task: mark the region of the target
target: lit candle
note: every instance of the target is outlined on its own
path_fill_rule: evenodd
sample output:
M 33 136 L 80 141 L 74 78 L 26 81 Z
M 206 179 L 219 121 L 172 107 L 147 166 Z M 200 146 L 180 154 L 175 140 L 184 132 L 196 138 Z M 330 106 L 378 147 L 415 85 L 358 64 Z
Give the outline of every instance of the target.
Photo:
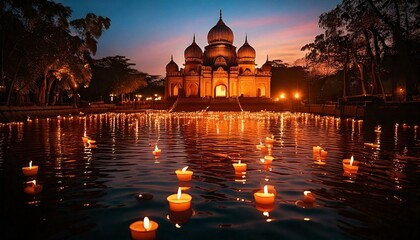
M 320 151 L 323 149 L 319 146 L 313 146 L 313 154 L 316 155 L 320 155 Z
M 180 170 L 179 169 L 175 171 L 176 174 L 179 181 L 191 181 L 193 173 L 193 171 L 187 170 L 188 166 L 185 167 Z
M 161 150 L 159 149 L 157 145 L 156 145 L 154 150 L 153 153 L 154 156 L 159 156 L 161 154 Z
M 322 149 L 320 151 L 320 157 L 322 158 L 326 158 L 328 154 L 328 152 L 326 150 Z
M 263 189 L 264 189 L 263 192 L 259 191 L 255 192 L 254 194 L 254 198 L 256 203 L 262 205 L 267 205 L 274 204 L 275 198 L 275 194 L 271 192 L 268 192 L 268 187 L 266 184 Z
M 304 195 L 303 202 L 309 204 L 310 204 L 314 203 L 316 199 L 314 194 L 310 191 L 304 191 Z
M 32 195 L 37 194 L 41 192 L 43 188 L 42 189 L 42 185 L 36 184 L 36 180 L 32 180 L 32 181 L 27 182 L 27 186 L 24 188 L 24 192 L 27 194 Z
M 235 170 L 235 172 L 238 172 L 243 173 L 241 172 L 246 172 L 247 168 L 247 164 L 245 163 L 241 163 L 241 160 L 239 160 L 238 163 L 234 163 L 232 164 Z
M 352 155 L 350 159 L 344 159 L 343 162 L 343 167 L 344 171 L 353 173 L 357 172 L 359 167 L 358 168 L 359 162 L 355 160 L 354 159 Z
M 272 161 L 272 159 L 268 158 L 270 159 L 262 158 L 261 157 L 260 161 L 262 164 L 267 165 L 271 165 Z
M 178 190 L 177 194 L 173 194 L 167 197 L 168 203 L 169 201 L 169 206 L 170 210 L 175 211 L 183 211 L 188 210 L 191 206 L 191 201 L 192 199 L 191 195 L 184 193 L 182 193 L 180 188 L 178 188 Z
M 262 150 L 265 146 L 266 145 L 262 144 L 261 140 L 260 143 L 261 144 L 256 145 L 256 147 L 258 150 Z
M 38 171 L 38 166 L 34 165 L 33 167 L 32 163 L 32 159 L 29 163 L 29 167 L 22 167 L 23 174 L 26 176 L 32 176 L 37 175 Z
M 86 132 L 85 130 L 84 133 L 84 134 L 82 138 L 82 140 L 85 144 L 87 142 L 89 138 L 87 137 Z
M 159 225 L 155 222 L 154 221 L 150 221 L 148 217 L 145 217 L 143 221 L 137 221 L 133 223 L 129 226 L 131 234 L 132 239 L 139 240 L 151 240 L 156 239 L 156 231 Z
M 274 141 L 274 136 L 272 135 L 270 139 L 270 137 L 266 137 L 265 142 L 267 144 L 272 144 Z

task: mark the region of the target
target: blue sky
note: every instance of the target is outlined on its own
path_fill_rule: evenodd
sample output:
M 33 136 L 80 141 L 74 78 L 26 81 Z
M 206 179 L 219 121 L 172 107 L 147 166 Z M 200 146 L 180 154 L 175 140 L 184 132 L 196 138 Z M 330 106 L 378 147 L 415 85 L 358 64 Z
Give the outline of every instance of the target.
M 103 35 L 99 41 L 96 58 L 117 55 L 125 56 L 135 63 L 138 70 L 152 74 L 164 75 L 166 65 L 170 60 L 172 54 L 175 62 L 181 67 L 184 62 L 183 54 L 186 47 L 191 44 L 193 35 L 196 34 L 196 42 L 203 50 L 207 43 L 207 33 L 217 22 L 219 18 L 219 10 L 222 10 L 223 20 L 232 30 L 234 34 L 234 44 L 238 49 L 244 43 L 245 35 L 248 34 L 248 43 L 255 48 L 257 54 L 256 63 L 259 67 L 264 63 L 268 54 L 269 60 L 280 59 L 292 65 L 296 59 L 302 58 L 305 53 L 299 50 L 303 45 L 313 41 L 314 37 L 322 31 L 318 26 L 319 15 L 334 8 L 341 0 L 264 0 L 253 1 L 245 0 L 187 0 L 183 1 L 171 0 L 55 0 L 73 9 L 72 18 L 80 18 L 91 12 L 111 19 L 111 27 Z

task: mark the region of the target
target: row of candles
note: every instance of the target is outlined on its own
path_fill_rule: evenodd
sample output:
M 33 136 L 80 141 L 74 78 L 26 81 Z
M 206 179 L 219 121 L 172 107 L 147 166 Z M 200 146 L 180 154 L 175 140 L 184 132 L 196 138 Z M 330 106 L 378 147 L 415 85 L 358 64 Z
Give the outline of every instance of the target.
M 133 239 L 156 239 L 156 231 L 159 225 L 156 222 L 152 221 L 146 217 L 141 221 L 137 221 L 131 224 L 130 227 L 131 235 Z M 256 204 L 257 209 L 265 212 L 273 209 L 277 193 L 273 185 L 265 185 L 262 189 L 255 192 L 253 196 Z M 169 207 L 172 212 L 184 212 L 191 209 L 192 196 L 186 193 L 182 193 L 181 188 L 178 188 L 178 192 L 167 197 Z M 257 145 L 257 149 L 264 151 L 268 153 L 260 162 L 266 165 L 270 165 L 274 159 L 271 155 L 274 139 L 267 137 L 264 144 Z M 193 171 L 187 170 L 188 166 L 184 168 L 175 171 L 178 181 L 185 182 L 192 180 Z M 343 159 L 343 167 L 345 172 L 353 173 L 357 172 L 358 166 L 358 162 L 351 157 L 351 159 Z M 36 179 L 28 182 L 28 186 L 23 190 L 28 194 L 36 194 L 42 191 L 42 186 L 36 184 Z M 303 201 L 298 201 L 307 206 L 313 205 L 316 199 L 314 194 L 309 191 L 304 191 Z M 25 176 L 35 176 L 38 172 L 38 166 L 32 165 L 32 161 L 30 161 L 29 166 L 21 168 Z M 247 169 L 247 164 L 240 161 L 232 164 L 235 171 L 235 175 L 243 175 Z M 319 146 L 313 146 L 313 155 L 320 159 L 325 159 L 327 155 L 327 151 Z M 159 157 L 162 151 L 156 145 L 152 153 L 155 157 Z M 86 131 L 82 138 L 83 142 L 90 144 L 95 141 L 86 136 Z

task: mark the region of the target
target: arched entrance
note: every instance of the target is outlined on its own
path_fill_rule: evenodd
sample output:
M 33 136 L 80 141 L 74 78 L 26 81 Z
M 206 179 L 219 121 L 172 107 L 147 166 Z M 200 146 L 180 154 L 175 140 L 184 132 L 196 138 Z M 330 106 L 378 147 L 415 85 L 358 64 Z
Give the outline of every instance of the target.
M 215 87 L 215 97 L 227 97 L 227 87 L 224 85 L 222 84 Z
M 258 97 L 265 97 L 266 95 L 265 90 L 265 86 L 259 86 L 257 94 Z
M 178 96 L 179 92 L 179 87 L 177 83 L 173 88 L 173 92 L 172 96 Z
M 198 84 L 192 83 L 190 84 L 189 84 L 186 90 L 186 95 L 187 97 L 198 96 Z

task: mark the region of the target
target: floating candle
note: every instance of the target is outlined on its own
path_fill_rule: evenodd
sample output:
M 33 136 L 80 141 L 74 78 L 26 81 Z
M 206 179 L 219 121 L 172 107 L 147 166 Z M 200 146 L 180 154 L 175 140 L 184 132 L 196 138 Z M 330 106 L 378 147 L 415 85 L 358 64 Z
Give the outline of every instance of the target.
M 273 135 L 270 137 L 266 137 L 265 142 L 267 144 L 272 144 L 274 141 L 274 136 Z
M 179 181 L 191 181 L 193 173 L 193 171 L 187 170 L 188 166 L 185 167 L 180 170 L 181 169 L 179 169 L 175 171 L 176 174 Z
M 232 164 L 234 168 L 235 172 L 240 172 L 238 173 L 246 172 L 247 168 L 247 164 L 245 163 L 241 163 L 241 160 L 239 160 L 238 163 L 234 163 Z
M 373 148 L 379 148 L 380 146 L 380 144 L 376 143 L 364 143 L 365 146 Z
M 182 193 L 180 188 L 178 188 L 178 190 L 177 194 L 173 194 L 167 197 L 168 203 L 169 201 L 169 206 L 170 210 L 175 211 L 184 211 L 190 208 L 191 206 L 191 202 L 192 198 L 191 195 L 184 193 Z
M 83 134 L 82 140 L 85 144 L 89 139 L 86 134 L 86 131 L 84 131 L 84 136 Z
M 254 194 L 254 198 L 256 203 L 262 205 L 267 205 L 274 204 L 275 198 L 275 194 L 271 192 L 268 192 L 268 187 L 266 184 L 263 189 L 265 190 L 263 192 L 259 191 L 255 192 Z
M 263 145 L 261 141 L 260 140 L 260 144 L 256 145 L 256 148 L 259 150 L 263 150 L 261 149 L 265 147 L 264 143 Z
M 343 167 L 344 171 L 348 172 L 355 173 L 357 172 L 359 167 L 358 168 L 359 162 L 355 160 L 354 159 L 352 155 L 350 159 L 344 159 L 343 162 Z
M 152 152 L 154 156 L 159 156 L 161 154 L 161 150 L 159 149 L 157 145 L 156 144 L 154 151 Z
M 155 222 L 154 221 L 150 221 L 148 217 L 145 217 L 143 221 L 137 221 L 133 223 L 129 226 L 131 234 L 132 239 L 139 240 L 151 240 L 156 239 L 156 231 L 159 225 Z
M 24 188 L 24 192 L 27 194 L 32 195 L 37 194 L 41 192 L 43 188 L 42 185 L 36 184 L 36 180 L 32 180 L 32 181 L 27 182 L 27 186 Z
M 304 195 L 303 202 L 309 204 L 310 204 L 314 203 L 316 199 L 314 194 L 310 191 L 304 191 Z
M 38 171 L 38 166 L 34 165 L 33 167 L 32 163 L 32 159 L 29 163 L 29 167 L 22 167 L 23 174 L 26 176 L 32 176 L 37 175 Z
M 320 151 L 323 149 L 319 146 L 313 146 L 313 154 L 316 155 L 320 155 Z
M 261 157 L 260 162 L 265 165 L 270 165 L 272 163 L 272 159 L 268 158 L 269 159 L 263 158 L 262 159 Z

